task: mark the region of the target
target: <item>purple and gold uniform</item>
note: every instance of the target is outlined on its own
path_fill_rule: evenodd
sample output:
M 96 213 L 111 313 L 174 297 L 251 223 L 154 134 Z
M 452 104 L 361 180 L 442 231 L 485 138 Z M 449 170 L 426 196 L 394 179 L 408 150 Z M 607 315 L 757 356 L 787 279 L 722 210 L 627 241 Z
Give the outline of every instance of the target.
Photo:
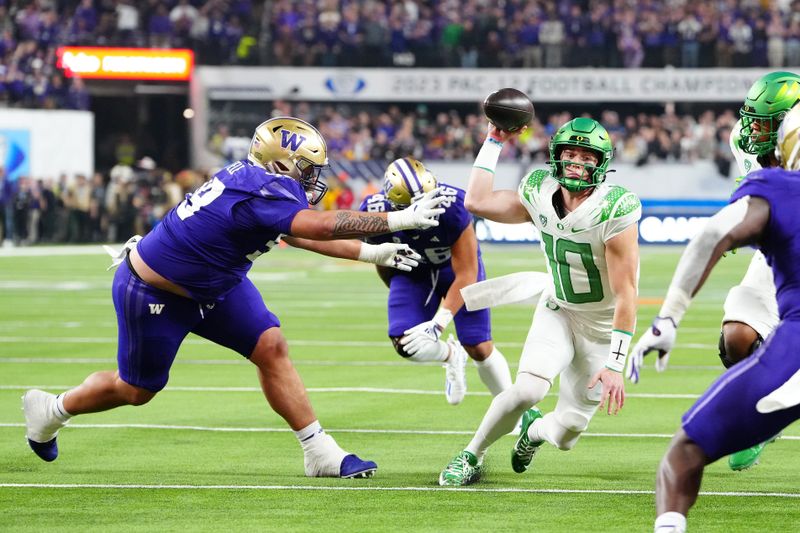
M 223 169 L 167 214 L 161 223 L 138 243 L 137 250 L 144 262 L 160 275 L 190 292 L 191 300 L 149 286 L 138 278 L 127 263 L 120 265 L 113 282 L 113 299 L 118 318 L 119 336 L 118 360 L 120 376 L 127 383 L 153 391 L 161 390 L 167 383 L 169 370 L 181 343 L 189 331 L 249 357 L 262 332 L 280 325 L 278 318 L 267 309 L 257 289 L 246 276 L 256 258 L 276 245 L 283 234 L 289 234 L 292 221 L 298 212 L 309 207 L 305 192 L 297 181 L 289 177 L 271 174 L 246 160 L 234 163 Z
M 731 202 L 747 196 L 763 198 L 770 204 L 769 221 L 763 232 L 759 247 L 773 271 L 780 317 L 779 325 L 753 355 L 730 368 L 710 387 L 683 417 L 683 429 L 691 439 L 699 445 L 707 456 L 712 460 L 766 441 L 800 417 L 800 405 L 766 413 L 759 412 L 756 408 L 757 402 L 781 386 L 800 369 L 800 358 L 795 347 L 800 343 L 800 270 L 796 269 L 800 261 L 800 221 L 796 213 L 800 200 L 800 172 L 791 172 L 776 167 L 752 172 L 733 195 Z
M 446 295 L 455 278 L 451 262 L 451 248 L 472 221 L 472 216 L 464 206 L 465 191 L 440 182 L 441 192 L 447 199 L 440 205 L 447 210 L 439 218 L 439 226 L 423 230 L 407 230 L 368 238 L 367 242 L 374 244 L 390 242 L 407 244 L 423 257 L 419 265 L 411 272 L 395 272 L 391 279 L 388 303 L 389 337 L 400 337 L 410 328 L 433 318 L 441 301 Z M 490 313 L 488 309 L 470 312 L 464 306 L 453 317 L 458 338 L 462 345 L 471 346 L 491 340 Z M 360 211 L 375 212 L 387 212 L 392 210 L 391 204 L 381 192 L 366 197 L 360 207 Z M 478 248 L 478 281 L 486 279 L 480 248 Z

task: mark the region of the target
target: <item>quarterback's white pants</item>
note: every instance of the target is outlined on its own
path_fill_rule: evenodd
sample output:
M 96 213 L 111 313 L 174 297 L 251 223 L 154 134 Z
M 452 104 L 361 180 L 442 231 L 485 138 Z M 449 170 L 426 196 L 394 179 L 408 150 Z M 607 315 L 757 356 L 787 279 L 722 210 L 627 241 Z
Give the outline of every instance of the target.
M 571 447 L 579 434 L 586 430 L 592 417 L 597 410 L 602 396 L 602 382 L 591 389 L 587 388 L 590 378 L 605 366 L 611 342 L 599 342 L 583 336 L 571 318 L 569 312 L 556 305 L 548 297 L 542 297 L 538 303 L 533 322 L 524 346 L 518 372 L 532 374 L 552 383 L 556 376 L 560 376 L 560 386 L 555 410 L 545 416 L 549 425 L 556 424 L 563 430 L 564 437 L 572 442 L 563 448 Z M 554 442 L 560 449 L 563 443 Z
M 756 251 L 746 273 L 739 285 L 730 289 L 724 304 L 724 311 L 723 324 L 727 322 L 742 322 L 753 328 L 765 340 L 778 324 L 779 319 L 773 273 L 765 258 L 761 252 Z

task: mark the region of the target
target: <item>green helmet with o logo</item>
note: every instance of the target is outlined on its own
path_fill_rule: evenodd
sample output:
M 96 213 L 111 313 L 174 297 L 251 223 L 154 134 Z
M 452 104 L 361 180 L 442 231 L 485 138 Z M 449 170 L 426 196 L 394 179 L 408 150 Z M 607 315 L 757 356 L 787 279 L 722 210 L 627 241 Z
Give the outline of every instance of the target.
M 597 186 L 605 180 L 609 165 L 613 157 L 614 151 L 610 137 L 606 129 L 598 122 L 590 118 L 580 117 L 572 120 L 561 126 L 551 139 L 549 145 L 550 164 L 552 177 L 568 190 L 574 192 Z M 587 169 L 589 176 L 589 181 L 564 177 L 564 162 L 560 158 L 562 152 L 565 147 L 580 147 L 590 149 L 598 155 L 598 165 L 582 165 Z
M 746 153 L 759 156 L 771 153 L 775 148 L 778 128 L 785 115 L 800 99 L 800 76 L 790 72 L 779 71 L 767 74 L 756 81 L 751 87 L 740 110 L 741 123 L 742 123 L 739 147 Z M 757 121 L 760 127 L 759 131 L 754 130 L 753 126 Z

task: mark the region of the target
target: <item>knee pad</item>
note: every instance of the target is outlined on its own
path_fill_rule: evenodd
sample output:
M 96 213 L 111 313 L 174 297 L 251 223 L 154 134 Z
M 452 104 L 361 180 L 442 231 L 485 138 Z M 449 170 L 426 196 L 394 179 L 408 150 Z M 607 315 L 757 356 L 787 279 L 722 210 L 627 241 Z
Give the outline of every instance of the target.
M 566 412 L 568 413 L 557 414 L 556 419 L 557 421 L 567 432 L 580 433 L 587 429 L 590 421 L 590 418 L 580 413 L 574 412 Z
M 532 374 L 522 373 L 517 376 L 516 382 L 506 391 L 514 395 L 515 401 L 520 407 L 528 408 L 536 404 L 544 398 L 552 385 L 546 380 Z
M 400 356 L 407 359 L 411 356 L 405 352 L 404 347 L 400 343 L 400 339 L 403 337 L 389 337 L 395 350 Z
M 573 412 L 560 414 L 556 413 L 555 420 L 557 426 L 554 437 L 554 443 L 559 450 L 566 451 L 571 450 L 578 440 L 580 436 L 588 427 L 590 419 L 584 415 Z

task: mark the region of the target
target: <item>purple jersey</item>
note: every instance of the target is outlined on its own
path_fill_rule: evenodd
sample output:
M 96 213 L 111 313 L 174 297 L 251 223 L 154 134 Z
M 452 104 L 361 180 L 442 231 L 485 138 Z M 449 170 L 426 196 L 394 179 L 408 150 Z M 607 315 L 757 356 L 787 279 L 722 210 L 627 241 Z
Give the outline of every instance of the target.
M 456 242 L 468 225 L 472 224 L 472 216 L 466 209 L 464 205 L 465 191 L 445 184 L 439 184 L 446 199 L 440 206 L 445 208 L 445 213 L 440 216 L 438 226 L 423 230 L 406 230 L 393 233 L 369 237 L 366 242 L 377 244 L 386 242 L 405 243 L 421 255 L 423 259 L 418 267 L 414 269 L 413 274 L 429 277 L 429 271 L 451 265 L 451 247 Z M 360 207 L 360 211 L 375 212 L 392 212 L 392 206 L 381 192 L 366 197 Z M 477 253 L 480 259 L 480 247 Z
M 759 247 L 773 271 L 775 283 L 780 320 L 800 319 L 800 270 L 796 269 L 800 261 L 800 220 L 797 216 L 797 207 L 800 203 L 800 172 L 787 171 L 780 168 L 766 168 L 750 173 L 731 198 L 731 203 L 745 196 L 761 197 L 770 204 L 770 215 L 768 224 L 759 243 Z
M 199 302 L 208 303 L 219 301 L 243 280 L 257 257 L 271 249 L 284 234 L 289 234 L 292 221 L 298 212 L 309 207 L 305 192 L 297 181 L 289 177 L 273 174 L 245 160 L 235 162 L 224 168 L 167 214 L 160 224 L 139 242 L 137 249 L 147 265 L 164 277 L 189 291 L 192 297 Z

